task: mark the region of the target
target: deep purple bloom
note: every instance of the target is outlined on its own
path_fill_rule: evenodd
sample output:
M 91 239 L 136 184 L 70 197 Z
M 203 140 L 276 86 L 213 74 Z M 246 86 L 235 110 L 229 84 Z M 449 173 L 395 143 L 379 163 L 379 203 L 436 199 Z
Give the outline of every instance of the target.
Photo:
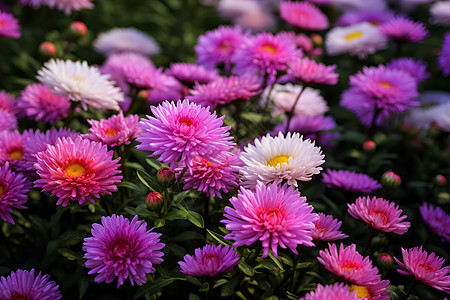
M 447 76 L 450 74 L 450 33 L 446 33 L 444 36 L 440 53 L 438 59 L 439 65 L 444 75 Z
M 425 203 L 421 205 L 420 210 L 421 215 L 425 223 L 431 230 L 433 232 L 437 235 L 443 240 L 450 243 L 450 216 L 443 209 L 438 206 L 435 207 L 431 204 Z
M 394 16 L 393 12 L 385 10 L 350 10 L 341 15 L 335 24 L 335 25 L 340 26 L 346 26 L 358 24 L 364 22 L 368 22 L 373 25 L 377 26 L 382 24 L 386 22 Z
M 12 130 L 17 128 L 18 123 L 17 119 L 14 114 L 11 113 L 5 110 L 0 108 L 0 131 L 7 130 Z
M 418 42 L 422 40 L 427 36 L 428 32 L 425 27 L 421 22 L 416 22 L 404 16 L 396 16 L 390 20 L 380 25 L 380 31 L 391 38 L 398 40 L 413 42 Z
M 336 170 L 328 169 L 323 173 L 323 177 L 322 181 L 327 184 L 328 187 L 340 189 L 347 192 L 352 192 L 364 194 L 370 194 L 381 187 L 378 181 L 365 174 L 357 173 L 353 171 L 345 170 Z
M 406 73 L 415 79 L 417 83 L 419 83 L 426 79 L 430 77 L 430 74 L 426 70 L 427 66 L 426 63 L 420 60 L 415 60 L 412 58 L 399 58 L 393 60 L 386 65 L 386 68 L 391 69 L 396 69 L 402 71 Z
M 13 209 L 27 209 L 24 205 L 28 200 L 28 193 L 30 189 L 31 185 L 21 173 L 12 172 L 7 161 L 2 167 L 0 164 L 0 218 L 12 224 L 15 224 L 13 219 L 11 213 Z
M 339 230 L 343 222 L 333 218 L 333 216 L 322 213 L 318 213 L 319 219 L 315 223 L 315 227 L 312 231 L 313 235 L 313 241 L 332 241 L 340 239 L 344 239 L 348 237 L 348 235 L 344 234 Z
M 53 281 L 49 281 L 50 275 L 42 275 L 41 272 L 35 277 L 35 270 L 28 271 L 19 269 L 5 277 L 0 277 L 0 299 L 3 300 L 22 299 L 31 300 L 59 300 L 62 296 L 58 288 L 60 287 Z

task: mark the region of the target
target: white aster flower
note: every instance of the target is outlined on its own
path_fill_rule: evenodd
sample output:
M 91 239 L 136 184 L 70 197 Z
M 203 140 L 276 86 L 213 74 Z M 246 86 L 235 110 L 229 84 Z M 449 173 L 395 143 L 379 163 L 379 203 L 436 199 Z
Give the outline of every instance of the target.
M 442 104 L 438 107 L 433 110 L 435 118 L 434 121 L 437 127 L 443 131 L 448 132 L 450 132 L 450 103 L 446 103 L 448 104 Z
M 303 92 L 298 101 L 294 110 L 294 116 L 313 116 L 322 115 L 329 110 L 326 100 L 321 96 L 319 90 L 307 87 Z M 270 94 L 270 98 L 274 105 L 273 116 L 281 113 L 283 114 L 290 111 L 302 87 L 301 85 L 287 84 L 283 85 L 279 84 L 275 84 Z M 263 92 L 262 102 L 265 103 L 270 89 L 269 87 Z
M 387 37 L 380 32 L 377 27 L 367 22 L 363 22 L 355 25 L 340 27 L 336 27 L 329 31 L 325 40 L 325 45 L 329 55 L 337 55 L 347 53 L 356 56 L 361 59 L 366 58 L 368 54 L 373 54 L 378 50 L 386 48 L 388 40 Z
M 88 65 L 86 61 L 81 62 L 79 61 L 74 62 L 69 60 L 52 59 L 44 64 L 44 68 L 39 69 L 37 79 L 46 86 L 54 93 L 66 97 L 75 102 L 80 102 L 85 111 L 88 105 L 100 109 L 120 110 L 118 102 L 124 101 L 124 96 L 120 89 L 114 85 L 114 81 L 109 80 L 109 74 L 102 74 L 98 68 Z
M 434 3 L 430 8 L 431 22 L 437 24 L 446 25 L 450 25 L 450 1 L 441 1 Z
M 255 139 L 255 145 L 250 145 L 246 146 L 240 156 L 244 164 L 241 171 L 243 186 L 249 188 L 255 188 L 257 180 L 266 184 L 273 183 L 282 184 L 284 180 L 290 185 L 298 186 L 297 180 L 304 181 L 310 180 L 312 175 L 319 174 L 322 169 L 320 165 L 324 163 L 324 157 L 320 147 L 316 147 L 310 139 L 305 140 L 297 133 L 292 134 L 288 132 L 286 137 L 279 131 L 278 136 L 272 137 L 268 134 L 260 140 Z
M 106 32 L 99 34 L 94 42 L 94 46 L 95 50 L 107 56 L 117 53 L 130 52 L 151 56 L 159 53 L 159 47 L 156 41 L 150 36 L 144 32 L 132 27 L 128 28 L 114 28 Z
M 56 8 L 61 11 L 65 12 L 66 16 L 70 14 L 72 10 L 78 11 L 85 8 L 88 9 L 92 9 L 94 6 L 91 0 L 46 0 L 44 1 L 40 1 L 43 2 L 45 6 L 46 5 L 52 8 Z

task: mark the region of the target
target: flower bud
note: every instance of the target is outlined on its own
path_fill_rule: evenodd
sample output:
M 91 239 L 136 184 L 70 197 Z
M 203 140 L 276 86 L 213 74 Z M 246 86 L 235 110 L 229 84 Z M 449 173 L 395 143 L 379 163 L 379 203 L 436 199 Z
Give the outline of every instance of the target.
M 447 183 L 447 179 L 444 175 L 440 174 L 439 174 L 435 176 L 434 181 L 435 186 L 442 187 L 446 185 Z
M 379 267 L 383 269 L 390 269 L 392 266 L 394 261 L 392 256 L 390 254 L 386 253 L 380 253 L 376 258 L 376 262 Z
M 137 93 L 136 97 L 138 101 L 147 101 L 149 94 L 147 90 L 141 90 Z
M 174 173 L 168 168 L 167 167 L 163 167 L 159 169 L 156 176 L 157 182 L 164 187 L 166 187 L 170 186 L 175 183 L 176 178 L 175 177 Z
M 391 170 L 387 170 L 381 177 L 381 180 L 380 180 L 383 187 L 387 189 L 394 189 L 399 187 L 401 183 L 401 177 L 397 174 Z
M 372 141 L 372 140 L 368 140 L 364 142 L 363 146 L 363 150 L 368 153 L 371 153 L 375 151 L 376 150 L 376 146 L 375 142 Z
M 314 33 L 310 35 L 310 38 L 313 43 L 314 47 L 321 47 L 323 44 L 323 38 L 318 34 Z
M 72 37 L 80 38 L 81 37 L 85 35 L 86 35 L 88 30 L 86 24 L 80 21 L 74 21 L 70 26 L 70 33 Z
M 39 52 L 43 57 L 48 58 L 53 57 L 57 55 L 57 49 L 54 43 L 47 41 L 43 42 L 39 45 Z
M 147 207 L 150 210 L 158 210 L 162 207 L 164 199 L 163 198 L 162 194 L 158 192 L 151 192 L 146 196 L 145 200 Z

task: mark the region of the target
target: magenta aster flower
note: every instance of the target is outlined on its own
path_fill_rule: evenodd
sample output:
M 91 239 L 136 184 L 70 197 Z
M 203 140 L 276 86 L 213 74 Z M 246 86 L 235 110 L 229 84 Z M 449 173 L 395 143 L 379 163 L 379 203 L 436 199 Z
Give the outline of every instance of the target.
M 207 245 L 202 248 L 196 248 L 194 257 L 188 254 L 183 257 L 184 261 L 179 261 L 180 268 L 180 272 L 189 276 L 202 277 L 217 277 L 230 271 L 240 262 L 240 258 L 237 252 L 232 247 L 221 245 L 216 246 L 214 245 Z
M 189 172 L 186 172 L 182 180 L 186 183 L 183 188 L 185 190 L 193 189 L 204 192 L 208 196 L 217 196 L 222 199 L 221 192 L 228 193 L 233 187 L 237 187 L 239 182 L 239 170 L 242 165 L 242 163 L 239 157 L 239 150 L 234 148 L 232 152 L 224 151 L 216 154 L 211 158 L 210 161 L 200 156 L 193 157 L 189 164 Z
M 85 265 L 89 270 L 88 275 L 97 274 L 93 281 L 111 283 L 116 277 L 118 281 L 117 287 L 123 285 L 125 280 L 129 278 L 131 285 L 141 285 L 147 282 L 146 274 L 156 272 L 154 264 L 159 264 L 163 261 L 162 257 L 164 254 L 160 251 L 165 245 L 159 241 L 162 234 L 147 230 L 147 223 L 144 221 L 138 221 L 138 215 L 134 216 L 132 220 L 126 219 L 122 215 L 118 216 L 114 215 L 101 218 L 101 224 L 93 223 L 91 231 L 92 237 L 85 238 L 83 244 L 84 258 L 87 259 Z
M 8 161 L 14 170 L 20 169 L 24 162 L 23 157 L 27 150 L 25 146 L 24 148 L 23 142 L 24 138 L 17 129 L 13 131 L 4 131 L 0 132 L 0 165 L 4 165 Z
M 311 30 L 323 30 L 328 28 L 328 22 L 327 18 L 323 12 L 318 8 L 314 5 L 308 2 L 281 1 L 280 6 L 280 17 L 288 23 L 294 26 L 302 29 Z
M 6 12 L 2 12 L 0 9 L 0 36 L 8 37 L 13 38 L 18 38 L 21 36 L 20 29 L 20 25 L 18 24 L 18 20 L 11 14 Z
M 348 237 L 348 235 L 344 234 L 339 230 L 342 224 L 342 221 L 338 221 L 338 219 L 334 219 L 333 216 L 322 213 L 318 213 L 319 219 L 315 222 L 315 226 L 312 230 L 312 236 L 314 241 L 332 241 L 340 239 L 344 239 Z
M 291 186 L 271 184 L 267 185 L 258 182 L 254 191 L 245 189 L 242 186 L 238 193 L 237 197 L 232 197 L 230 201 L 233 207 L 225 207 L 225 212 L 224 217 L 228 218 L 221 221 L 226 224 L 226 229 L 232 231 L 224 237 L 236 241 L 233 246 L 237 247 L 245 245 L 249 246 L 260 240 L 264 249 L 263 257 L 267 257 L 270 249 L 277 258 L 278 254 L 278 246 L 282 248 L 288 248 L 292 251 L 297 254 L 297 245 L 313 246 L 311 230 L 314 228 L 314 223 L 318 218 L 317 214 L 312 213 L 313 207 L 306 203 L 306 197 L 300 197 L 300 193 Z
M 215 107 L 215 106 L 229 103 L 236 100 L 249 100 L 254 96 L 259 93 L 259 89 L 260 85 L 256 77 L 250 76 L 231 76 L 229 77 L 220 77 L 206 84 L 197 84 L 191 89 L 189 99 L 193 102 L 205 106 Z
M 43 121 L 51 124 L 66 117 L 71 104 L 68 98 L 53 94 L 44 84 L 31 84 L 25 88 L 17 102 L 18 108 L 23 110 L 26 116 L 37 121 Z
M 58 288 L 60 287 L 53 281 L 49 281 L 50 275 L 42 275 L 41 272 L 35 277 L 35 270 L 28 271 L 19 269 L 5 277 L 0 277 L 0 299 L 4 300 L 15 299 L 40 300 L 59 300 L 62 296 Z
M 450 243 L 450 216 L 441 208 L 437 206 L 435 208 L 432 204 L 423 203 L 419 209 L 422 217 L 425 223 L 431 230 L 433 232 L 437 235 L 443 240 Z
M 370 197 L 358 197 L 354 204 L 348 204 L 348 211 L 351 216 L 366 223 L 368 227 L 384 232 L 392 232 L 398 234 L 405 234 L 410 226 L 410 222 L 401 222 L 407 217 L 406 215 L 400 216 L 402 212 L 395 203 L 389 201 L 382 198 L 373 197 L 371 200 Z
M 14 114 L 11 113 L 5 110 L 0 108 L 0 131 L 7 130 L 12 130 L 17 128 L 18 123 L 17 119 Z
M 113 115 L 105 120 L 87 120 L 91 126 L 89 135 L 88 133 L 82 136 L 93 141 L 100 142 L 110 147 L 116 147 L 122 145 L 129 145 L 132 139 L 134 139 L 138 137 L 141 131 L 139 124 L 139 115 L 132 115 L 124 117 L 122 110 L 117 115 Z
M 189 102 L 189 100 L 180 100 L 176 103 L 166 101 L 157 107 L 151 107 L 154 117 L 148 116 L 140 121 L 141 126 L 144 132 L 137 139 L 141 144 L 137 146 L 137 149 L 153 152 L 150 156 L 159 156 L 158 160 L 170 165 L 172 172 L 177 164 L 184 166 L 194 157 L 198 155 L 208 159 L 210 155 L 222 151 L 227 151 L 234 147 L 234 143 L 229 140 L 233 139 L 229 135 L 230 126 L 222 127 L 224 116 L 218 118 L 215 113 L 211 114 L 208 109 Z
M 197 63 L 208 68 L 213 68 L 224 62 L 226 70 L 230 70 L 230 61 L 236 50 L 243 42 L 247 38 L 249 34 L 242 31 L 242 28 L 238 26 L 231 27 L 227 26 L 220 26 L 219 28 L 207 32 L 199 37 L 197 45 L 195 47 L 195 51 L 197 55 Z
M 355 25 L 364 22 L 368 22 L 373 25 L 377 26 L 386 22 L 391 19 L 394 15 L 394 13 L 390 11 L 386 10 L 350 10 L 341 15 L 334 25 L 339 26 L 346 26 Z
M 192 64 L 186 63 L 171 63 L 169 70 L 166 71 L 166 74 L 174 77 L 182 83 L 187 86 L 192 86 L 195 82 L 202 83 L 207 83 L 214 79 L 218 77 L 218 69 L 208 69 L 201 65 Z
M 419 60 L 415 60 L 412 58 L 399 58 L 393 60 L 385 66 L 389 69 L 396 69 L 402 71 L 406 73 L 415 79 L 417 83 L 419 83 L 426 79 L 430 77 L 430 74 L 426 70 L 427 66 L 423 61 Z
M 396 16 L 390 20 L 380 25 L 379 28 L 382 33 L 394 39 L 412 42 L 418 42 L 422 40 L 427 36 L 428 32 L 425 27 L 421 22 L 416 22 L 404 16 Z
M 442 45 L 441 50 L 439 54 L 438 61 L 440 67 L 444 75 L 447 76 L 450 74 L 450 33 L 446 33 L 444 36 Z
M 365 174 L 357 173 L 353 171 L 343 170 L 336 170 L 328 169 L 323 173 L 323 177 L 322 181 L 327 184 L 328 187 L 333 188 L 340 189 L 347 192 L 351 192 L 365 194 L 370 194 L 381 187 L 378 181 Z
M 13 209 L 27 209 L 24 205 L 28 200 L 28 193 L 30 189 L 30 184 L 21 173 L 16 173 L 10 170 L 8 161 L 2 166 L 0 166 L 0 218 L 12 224 L 15 224 L 13 219 L 11 213 Z
M 351 292 L 355 291 L 358 298 L 359 299 L 363 298 L 369 300 L 391 300 L 390 296 L 387 292 L 390 283 L 389 280 L 381 280 L 375 284 L 369 285 L 363 286 L 365 285 L 360 285 L 350 284 L 349 288 Z
M 299 300 L 357 300 L 359 299 L 355 292 L 350 292 L 349 287 L 342 283 L 334 283 L 336 284 L 323 286 L 320 284 L 318 284 L 316 290 L 308 293 L 303 297 Z
M 339 251 L 338 250 L 336 244 L 329 244 L 329 249 L 321 250 L 319 253 L 318 261 L 325 266 L 325 268 L 338 277 L 351 283 L 359 285 L 370 285 L 375 284 L 380 281 L 381 277 L 378 273 L 378 269 L 372 265 L 372 263 L 369 257 L 364 257 L 356 251 L 356 245 L 354 244 L 344 248 L 343 244 L 340 244 Z
M 78 11 L 82 9 L 93 9 L 94 5 L 91 0 L 45 0 L 45 5 L 49 6 L 49 7 L 58 9 L 58 10 L 62 11 L 67 15 L 68 15 L 73 11 Z
M 447 293 L 450 293 L 450 270 L 450 266 L 442 267 L 445 260 L 434 253 L 428 254 L 426 251 L 422 250 L 422 246 L 406 250 L 402 248 L 403 263 L 394 256 L 395 261 L 399 264 L 400 268 L 396 270 L 401 274 L 413 276 L 415 280 Z
M 289 63 L 287 73 L 305 83 L 325 84 L 330 85 L 335 85 L 338 80 L 338 74 L 334 72 L 336 65 L 327 66 L 323 64 L 318 63 L 306 57 L 302 57 Z
M 59 197 L 56 205 L 68 206 L 69 201 L 78 201 L 80 205 L 85 203 L 86 201 L 94 203 L 93 197 L 97 198 L 101 195 L 117 191 L 116 184 L 120 182 L 123 176 L 118 175 L 120 172 L 118 162 L 120 158 L 113 160 L 113 152 L 107 150 L 106 145 L 80 138 L 73 139 L 64 137 L 58 139 L 54 145 L 48 145 L 45 151 L 38 152 L 36 155 L 37 163 L 34 165 L 40 178 L 34 182 L 34 187 L 41 188 L 45 192 L 50 192 L 51 196 Z
M 18 112 L 16 99 L 15 99 L 14 95 L 8 93 L 4 91 L 0 91 L 0 109 L 2 109 L 13 114 L 17 114 Z
M 274 35 L 270 33 L 263 32 L 244 40 L 241 46 L 236 51 L 231 60 L 235 63 L 235 66 L 233 72 L 240 75 L 245 74 L 257 74 L 262 78 L 268 75 L 268 82 L 265 84 L 271 84 L 276 78 L 278 71 L 285 70 L 287 69 L 287 63 L 294 60 L 302 55 L 301 50 L 298 50 L 294 40 L 290 39 L 288 35 L 282 34 Z

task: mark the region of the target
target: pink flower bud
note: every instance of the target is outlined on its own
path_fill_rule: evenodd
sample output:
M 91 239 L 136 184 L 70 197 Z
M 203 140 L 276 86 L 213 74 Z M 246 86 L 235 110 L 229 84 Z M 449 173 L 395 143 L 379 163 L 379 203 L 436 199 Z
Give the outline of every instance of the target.
M 368 153 L 371 153 L 375 151 L 376 150 L 376 146 L 375 142 L 372 141 L 372 140 L 368 140 L 364 142 L 363 146 L 363 150 Z
M 146 196 L 145 201 L 148 209 L 153 210 L 158 210 L 162 207 L 164 199 L 163 198 L 162 194 L 158 192 L 151 192 Z
M 174 174 L 170 169 L 166 167 L 163 167 L 158 170 L 156 177 L 159 184 L 165 187 L 172 186 L 170 185 L 174 184 L 176 179 Z
M 394 189 L 399 187 L 401 183 L 401 177 L 397 174 L 391 170 L 387 170 L 381 177 L 381 183 L 385 189 Z
M 53 57 L 57 55 L 57 50 L 56 46 L 52 42 L 46 41 L 44 42 L 42 42 L 39 46 L 39 52 L 43 57 L 48 58 Z
M 447 183 L 447 179 L 444 175 L 440 174 L 439 174 L 435 176 L 434 180 L 434 184 L 437 186 L 441 187 L 446 185 Z
M 77 37 L 78 38 L 83 36 L 86 35 L 88 30 L 86 24 L 80 21 L 74 21 L 70 26 L 70 33 L 73 37 Z
M 390 269 L 392 266 L 394 261 L 392 256 L 390 254 L 386 253 L 382 253 L 378 255 L 376 259 L 376 262 L 379 267 L 383 269 Z

